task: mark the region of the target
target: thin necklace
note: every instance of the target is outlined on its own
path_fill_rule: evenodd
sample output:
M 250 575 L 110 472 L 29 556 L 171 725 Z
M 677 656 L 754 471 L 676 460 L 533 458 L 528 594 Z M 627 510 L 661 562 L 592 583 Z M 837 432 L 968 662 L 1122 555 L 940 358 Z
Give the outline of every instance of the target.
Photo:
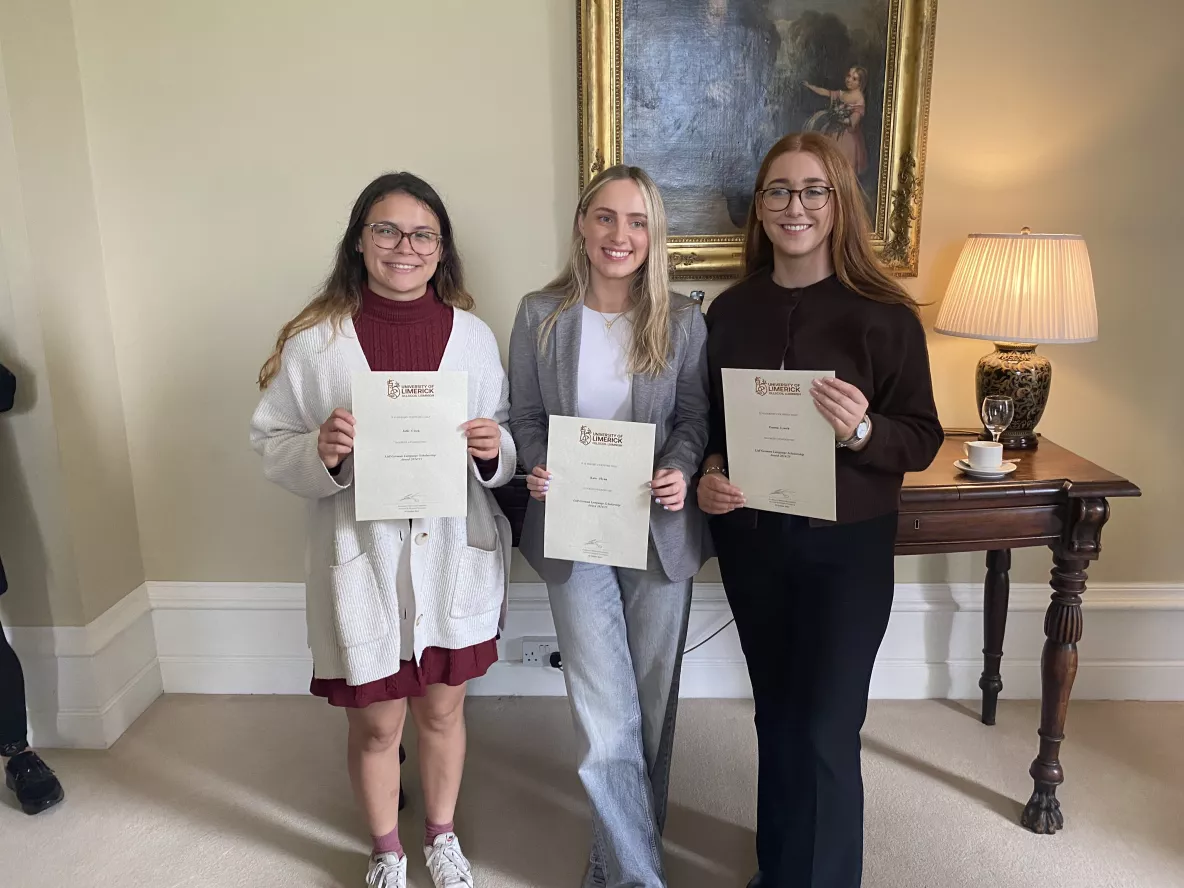
M 623 311 L 618 313 L 610 320 L 605 314 L 595 309 L 591 309 L 594 311 L 599 315 L 600 315 L 605 326 L 606 333 L 611 331 L 613 325 L 622 317 L 627 313 Z

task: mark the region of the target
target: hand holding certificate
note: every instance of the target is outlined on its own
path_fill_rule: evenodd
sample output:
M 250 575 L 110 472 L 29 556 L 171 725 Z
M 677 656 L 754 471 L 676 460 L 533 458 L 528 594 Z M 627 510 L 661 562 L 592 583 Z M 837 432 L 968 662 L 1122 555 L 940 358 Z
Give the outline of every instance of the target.
M 835 434 L 833 427 L 817 408 L 810 393 L 811 382 L 816 378 L 833 377 L 833 372 L 722 369 L 722 375 L 730 482 L 744 492 L 749 508 L 830 520 L 836 519 Z
M 544 536 L 544 557 L 641 569 L 647 566 L 651 496 L 649 483 L 653 474 L 655 427 L 650 424 L 551 415 L 549 421 L 547 469 L 551 476 L 547 491 Z
M 356 422 L 353 453 L 356 517 L 358 521 L 466 516 L 467 510 L 468 444 L 461 427 L 468 415 L 468 380 L 466 372 L 438 371 L 434 372 L 359 372 L 353 377 L 353 413 Z

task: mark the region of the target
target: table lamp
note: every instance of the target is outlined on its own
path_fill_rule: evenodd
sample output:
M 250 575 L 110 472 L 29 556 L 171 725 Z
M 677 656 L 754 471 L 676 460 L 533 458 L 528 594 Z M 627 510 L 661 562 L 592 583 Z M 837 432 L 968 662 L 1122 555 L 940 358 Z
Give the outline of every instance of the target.
M 1015 417 L 1000 439 L 1007 449 L 1033 449 L 1039 442 L 1034 430 L 1046 406 L 1051 383 L 1051 362 L 1035 351 L 1037 344 L 1086 342 L 1097 340 L 1098 328 L 1094 289 L 1087 247 L 1081 235 L 1035 234 L 1025 227 L 1017 234 L 970 234 L 963 247 L 934 327 L 938 333 L 994 341 L 996 350 L 979 360 L 976 377 L 976 403 L 979 408 L 988 395 L 1012 397 Z

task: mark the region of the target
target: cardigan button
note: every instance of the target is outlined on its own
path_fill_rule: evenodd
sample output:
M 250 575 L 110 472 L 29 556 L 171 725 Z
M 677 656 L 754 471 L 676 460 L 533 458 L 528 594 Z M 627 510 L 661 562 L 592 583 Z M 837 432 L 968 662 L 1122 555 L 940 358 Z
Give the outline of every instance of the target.
M 426 532 L 422 532 L 416 535 L 415 540 L 416 544 L 420 545 L 424 545 L 428 539 L 428 535 Z

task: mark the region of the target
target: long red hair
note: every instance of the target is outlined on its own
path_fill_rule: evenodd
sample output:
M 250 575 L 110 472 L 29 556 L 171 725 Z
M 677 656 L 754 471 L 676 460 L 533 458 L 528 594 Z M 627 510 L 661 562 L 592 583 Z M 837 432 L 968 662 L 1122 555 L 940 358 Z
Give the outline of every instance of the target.
M 904 304 L 918 312 L 918 304 L 899 283 L 885 271 L 874 251 L 869 236 L 872 227 L 855 171 L 833 139 L 815 131 L 785 135 L 768 151 L 760 167 L 745 228 L 744 263 L 746 277 L 773 268 L 773 245 L 757 216 L 756 191 L 763 187 L 772 163 L 784 153 L 803 152 L 815 156 L 823 166 L 834 192 L 834 221 L 830 239 L 831 257 L 836 276 L 849 289 L 865 297 L 879 302 Z

